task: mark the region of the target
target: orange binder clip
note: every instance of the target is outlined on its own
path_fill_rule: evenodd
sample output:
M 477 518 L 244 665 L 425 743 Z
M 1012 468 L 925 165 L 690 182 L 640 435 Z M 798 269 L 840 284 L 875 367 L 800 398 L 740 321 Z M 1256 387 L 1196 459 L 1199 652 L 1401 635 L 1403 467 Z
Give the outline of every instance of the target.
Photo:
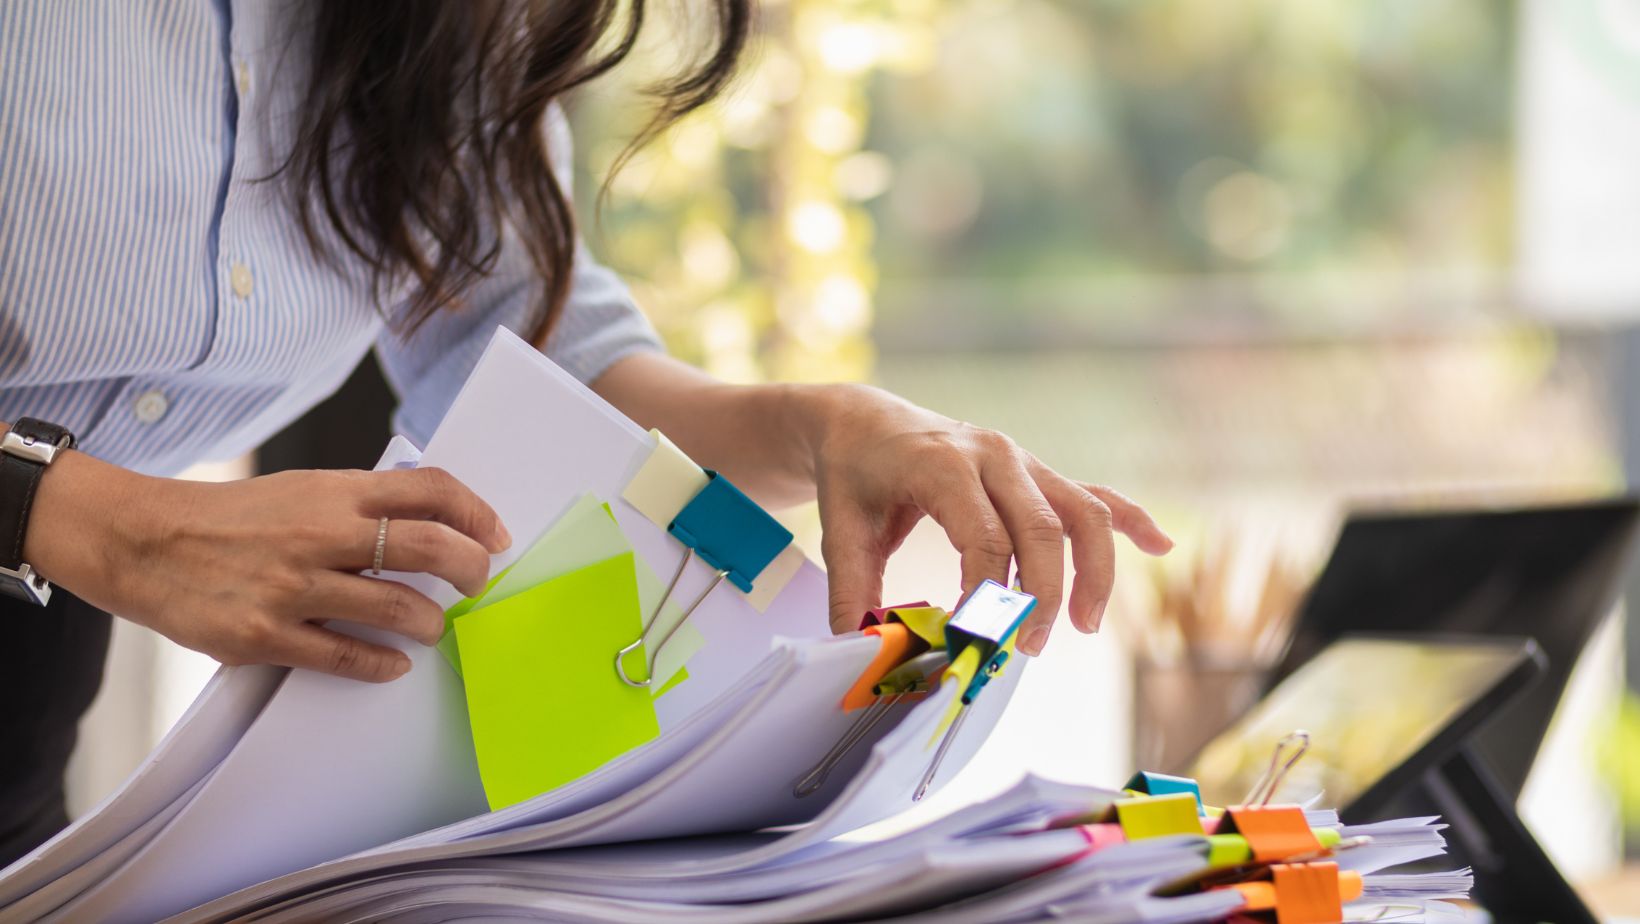
M 1332 861 L 1296 864 L 1279 864 L 1272 867 L 1270 880 L 1239 883 L 1224 887 L 1240 892 L 1247 905 L 1244 910 L 1258 912 L 1274 911 L 1277 924 L 1335 924 L 1344 920 L 1343 903 L 1362 896 L 1364 885 L 1360 873 L 1355 871 L 1340 871 Z
M 1227 810 L 1226 820 L 1221 822 L 1217 829 L 1217 834 L 1239 834 L 1244 837 L 1256 863 L 1271 863 L 1295 857 L 1316 854 L 1325 848 L 1307 823 L 1303 810 L 1297 806 L 1258 806 L 1254 807 L 1233 807 Z
M 1284 778 L 1309 749 L 1310 735 L 1299 729 L 1281 739 L 1273 751 L 1269 767 L 1249 794 L 1245 805 L 1230 807 L 1215 829 L 1215 834 L 1241 834 L 1245 839 L 1256 863 L 1270 863 L 1299 856 L 1313 856 L 1325 848 L 1310 828 L 1300 807 L 1291 805 L 1269 805 Z M 1282 764 L 1282 757 L 1289 744 L 1295 748 L 1293 755 Z

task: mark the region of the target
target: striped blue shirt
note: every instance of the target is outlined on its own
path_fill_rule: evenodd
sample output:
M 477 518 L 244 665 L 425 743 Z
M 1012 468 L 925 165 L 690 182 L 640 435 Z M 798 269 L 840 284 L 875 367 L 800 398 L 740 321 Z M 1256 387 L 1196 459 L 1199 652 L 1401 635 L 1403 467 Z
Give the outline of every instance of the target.
M 408 288 L 378 298 L 363 267 L 337 269 L 317 258 L 296 225 L 283 184 L 263 181 L 286 156 L 305 67 L 289 0 L 0 0 L 0 421 L 31 415 L 68 426 L 90 454 L 142 471 L 167 475 L 203 459 L 230 458 L 251 449 L 334 391 L 373 346 L 401 402 L 393 425 L 423 446 L 497 325 L 524 332 L 532 326 L 542 287 L 521 247 L 509 237 L 495 271 L 466 294 L 461 312 L 442 312 L 408 341 L 385 328 L 382 311 L 409 296 Z M 623 356 L 660 345 L 620 281 L 581 252 L 569 302 L 547 348 L 548 355 L 585 382 Z M 568 132 L 555 109 L 548 136 L 556 168 L 567 184 Z

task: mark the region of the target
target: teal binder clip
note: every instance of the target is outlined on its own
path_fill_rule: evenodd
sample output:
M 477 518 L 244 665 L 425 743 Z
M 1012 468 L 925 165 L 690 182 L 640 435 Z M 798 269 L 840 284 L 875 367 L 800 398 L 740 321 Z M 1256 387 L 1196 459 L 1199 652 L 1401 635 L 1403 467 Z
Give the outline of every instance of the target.
M 1188 793 L 1195 798 L 1199 815 L 1206 815 L 1198 783 L 1193 779 L 1141 770 L 1130 778 L 1124 789 L 1151 795 L 1162 795 Z
M 792 541 L 792 534 L 769 514 L 716 471 L 705 470 L 709 480 L 705 488 L 679 512 L 668 528 L 669 533 L 691 548 L 711 566 L 724 573 L 725 578 L 743 592 L 750 592 L 757 577 Z
M 929 790 L 948 751 L 969 713 L 969 707 L 992 678 L 998 674 L 1010 656 L 1013 637 L 1037 604 L 1034 596 L 1019 590 L 1012 590 L 993 580 L 986 580 L 974 590 L 950 617 L 945 626 L 946 652 L 954 670 L 964 670 L 963 661 L 976 665 L 972 675 L 961 695 L 959 711 L 946 730 L 913 796 L 913 801 L 920 801 Z
M 792 534 L 776 520 L 719 473 L 707 469 L 708 483 L 676 516 L 667 530 L 688 549 L 639 637 L 616 653 L 615 670 L 622 681 L 633 687 L 648 687 L 654 678 L 635 680 L 625 671 L 624 658 L 639 647 L 664 608 L 691 560 L 698 557 L 717 571 L 714 581 L 687 609 L 656 646 L 657 656 L 677 631 L 725 579 L 743 592 L 750 593 L 758 576 L 792 542 Z
M 969 646 L 978 646 L 979 665 L 962 698 L 968 704 L 1000 669 L 1009 656 L 1008 644 L 1037 604 L 1033 595 L 1016 590 L 1012 590 L 993 580 L 986 580 L 980 584 L 951 616 L 945 626 L 946 650 L 953 661 Z

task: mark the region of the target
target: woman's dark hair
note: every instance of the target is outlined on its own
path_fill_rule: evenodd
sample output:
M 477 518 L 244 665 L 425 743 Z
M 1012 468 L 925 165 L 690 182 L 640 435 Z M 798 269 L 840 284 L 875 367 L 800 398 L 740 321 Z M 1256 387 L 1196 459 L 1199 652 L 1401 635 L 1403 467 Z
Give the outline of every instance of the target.
M 293 148 L 278 171 L 290 182 L 300 227 L 317 252 L 331 259 L 320 224 L 327 221 L 344 247 L 368 266 L 378 293 L 390 282 L 412 277 L 418 288 L 394 324 L 408 336 L 440 308 L 457 307 L 464 289 L 495 266 L 505 225 L 515 230 L 545 286 L 532 341 L 542 346 L 568 294 L 577 235 L 570 190 L 563 188 L 549 166 L 543 123 L 549 104 L 618 65 L 634 48 L 645 17 L 644 0 L 395 0 L 311 0 L 311 72 Z M 751 29 L 751 0 L 712 0 L 714 44 L 676 75 L 648 89 L 658 102 L 652 118 L 634 140 L 628 154 L 716 95 L 729 82 Z

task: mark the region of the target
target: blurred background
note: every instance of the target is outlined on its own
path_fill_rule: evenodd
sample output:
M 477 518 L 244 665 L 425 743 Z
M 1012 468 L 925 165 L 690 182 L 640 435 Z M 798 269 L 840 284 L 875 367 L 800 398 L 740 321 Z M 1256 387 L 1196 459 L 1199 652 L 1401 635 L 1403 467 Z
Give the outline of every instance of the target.
M 1372 4 L 1278 0 L 764 0 L 762 35 L 734 92 L 637 154 L 599 200 L 602 180 L 648 112 L 641 88 L 676 64 L 677 37 L 700 25 L 667 3 L 626 69 L 571 102 L 584 226 L 593 251 L 623 274 L 675 353 L 728 380 L 870 380 L 943 413 L 1006 432 L 1066 475 L 1116 486 L 1147 505 L 1181 543 L 1163 563 L 1125 553 L 1104 633 L 1084 638 L 1062 626 L 988 749 L 944 799 L 973 799 L 1027 770 L 1110 786 L 1197 746 L 1241 711 L 1280 651 L 1287 621 L 1349 510 L 1561 501 L 1622 493 L 1640 473 L 1640 341 L 1630 329 L 1640 306 L 1640 4 L 1621 0 L 1383 0 Z M 1604 906 L 1640 916 L 1640 898 L 1617 877 L 1625 849 L 1640 846 L 1640 632 L 1625 634 L 1615 612 L 1583 656 L 1522 801 L 1526 818 L 1555 859 Z M 110 676 L 75 771 L 81 810 L 112 788 L 193 698 L 215 665 L 122 623 Z M 385 439 L 390 396 L 367 365 L 341 395 L 251 459 L 195 475 L 223 478 L 293 466 L 369 466 Z M 958 584 L 955 554 L 926 523 L 891 567 L 887 602 L 933 596 Z M 818 551 L 816 516 L 800 509 L 787 517 L 810 550 Z M 1178 676 L 1205 659 L 1217 671 L 1211 695 Z

